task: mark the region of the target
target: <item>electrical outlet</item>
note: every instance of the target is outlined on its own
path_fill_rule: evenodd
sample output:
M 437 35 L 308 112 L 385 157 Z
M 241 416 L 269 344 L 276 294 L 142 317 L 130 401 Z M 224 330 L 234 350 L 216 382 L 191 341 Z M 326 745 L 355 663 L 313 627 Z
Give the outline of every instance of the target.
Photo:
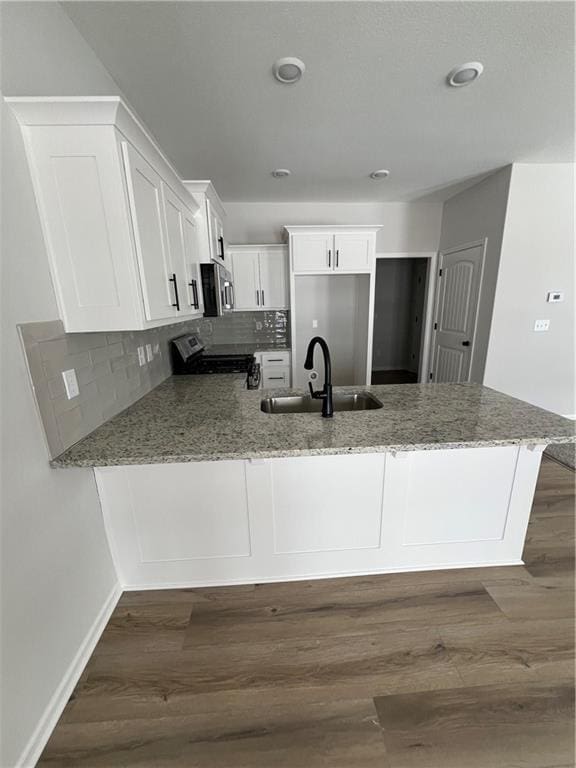
M 256 331 L 261 331 L 263 327 L 262 322 L 258 321 L 255 321 L 255 327 Z
M 67 398 L 71 399 L 79 395 L 79 388 L 75 371 L 75 369 L 70 369 L 62 372 Z
M 148 362 L 151 362 L 153 359 L 153 354 L 152 345 L 150 344 L 146 344 L 146 357 Z
M 541 320 L 536 320 L 534 326 L 534 332 L 541 332 L 548 331 L 550 326 L 550 319 L 543 319 Z
M 158 355 L 160 352 L 160 347 L 159 343 L 155 343 L 153 349 L 154 355 Z
M 313 321 L 312 319 L 312 328 L 316 329 L 318 326 L 318 322 L 315 318 Z
M 140 366 L 144 366 L 146 362 L 146 360 L 145 351 L 143 346 L 141 346 L 137 348 L 139 364 Z

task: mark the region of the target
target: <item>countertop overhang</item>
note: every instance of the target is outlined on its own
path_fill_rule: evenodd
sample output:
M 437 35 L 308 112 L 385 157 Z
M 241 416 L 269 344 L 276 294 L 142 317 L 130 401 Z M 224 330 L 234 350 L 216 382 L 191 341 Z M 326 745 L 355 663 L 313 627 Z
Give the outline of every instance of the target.
M 337 412 L 333 419 L 324 419 L 318 414 L 267 415 L 260 410 L 261 401 L 265 396 L 303 394 L 298 390 L 249 391 L 245 389 L 245 375 L 172 376 L 133 405 L 107 422 L 52 461 L 52 467 L 96 467 L 320 455 L 523 445 L 576 442 L 574 422 L 483 386 L 474 384 L 412 384 L 334 388 L 340 391 L 371 391 L 383 404 L 383 409 L 355 412 Z

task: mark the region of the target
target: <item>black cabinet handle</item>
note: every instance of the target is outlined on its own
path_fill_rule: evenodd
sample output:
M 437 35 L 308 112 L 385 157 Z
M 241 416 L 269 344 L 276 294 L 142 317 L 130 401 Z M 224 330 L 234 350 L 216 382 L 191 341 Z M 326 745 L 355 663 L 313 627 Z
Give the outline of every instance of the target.
M 462 346 L 466 347 L 470 346 L 470 341 L 467 340 L 462 342 Z
M 328 252 L 328 266 L 331 267 L 331 249 L 329 249 Z
M 260 305 L 260 294 L 259 290 L 256 290 L 257 307 L 258 306 Z
M 195 309 L 199 309 L 199 304 L 197 286 L 197 282 L 194 278 L 187 284 L 192 288 L 193 300 L 191 304 Z
M 339 265 L 339 249 L 337 249 L 336 252 L 336 263 L 335 265 L 337 269 Z
M 175 273 L 173 273 L 171 278 L 169 278 L 169 282 L 173 282 L 174 288 L 175 303 L 172 304 L 172 306 L 176 307 L 178 312 L 179 310 L 180 312 L 180 306 L 179 299 L 177 282 L 177 278 Z
M 265 306 L 265 297 L 264 290 L 261 291 L 262 297 L 262 306 Z
M 224 240 L 223 236 L 218 236 L 218 241 L 220 249 L 219 257 L 220 257 L 223 261 L 225 257 L 224 250 Z

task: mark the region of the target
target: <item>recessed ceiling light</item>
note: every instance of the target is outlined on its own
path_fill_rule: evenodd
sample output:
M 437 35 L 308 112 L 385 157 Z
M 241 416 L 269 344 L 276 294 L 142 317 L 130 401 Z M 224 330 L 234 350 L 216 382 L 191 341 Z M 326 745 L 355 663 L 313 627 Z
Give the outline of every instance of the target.
M 390 172 L 388 172 L 390 171 L 385 169 L 381 169 L 379 170 L 374 171 L 370 174 L 370 178 L 377 180 L 383 179 L 388 177 Z
M 283 178 L 287 177 L 291 175 L 291 171 L 288 169 L 282 168 L 277 169 L 273 170 L 271 175 L 275 178 Z
M 483 65 L 479 62 L 469 62 L 455 68 L 448 74 L 447 79 L 449 85 L 455 87 L 460 87 L 468 85 L 476 80 L 483 73 Z
M 273 72 L 276 79 L 283 84 L 292 84 L 298 82 L 302 76 L 305 70 L 305 64 L 300 59 L 293 57 L 285 57 L 277 60 L 273 66 Z

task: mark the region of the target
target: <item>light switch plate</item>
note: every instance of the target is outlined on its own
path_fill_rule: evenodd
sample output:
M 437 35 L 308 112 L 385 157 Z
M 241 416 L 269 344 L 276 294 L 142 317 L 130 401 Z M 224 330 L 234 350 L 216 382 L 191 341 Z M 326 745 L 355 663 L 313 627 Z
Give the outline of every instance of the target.
M 564 293 L 561 291 L 550 291 L 547 295 L 547 302 L 551 303 L 562 302 L 564 299 Z
M 550 319 L 543 319 L 541 320 L 536 320 L 534 326 L 534 332 L 543 332 L 549 330 L 550 323 Z
M 70 370 L 62 371 L 62 375 L 65 387 L 67 398 L 71 399 L 79 395 L 79 388 L 75 371 L 75 369 L 68 369 Z
M 145 366 L 146 360 L 145 351 L 143 346 L 137 347 L 139 364 L 141 366 Z
M 148 343 L 147 345 L 146 343 L 146 357 L 148 362 L 152 361 L 153 360 L 153 356 L 152 345 Z

